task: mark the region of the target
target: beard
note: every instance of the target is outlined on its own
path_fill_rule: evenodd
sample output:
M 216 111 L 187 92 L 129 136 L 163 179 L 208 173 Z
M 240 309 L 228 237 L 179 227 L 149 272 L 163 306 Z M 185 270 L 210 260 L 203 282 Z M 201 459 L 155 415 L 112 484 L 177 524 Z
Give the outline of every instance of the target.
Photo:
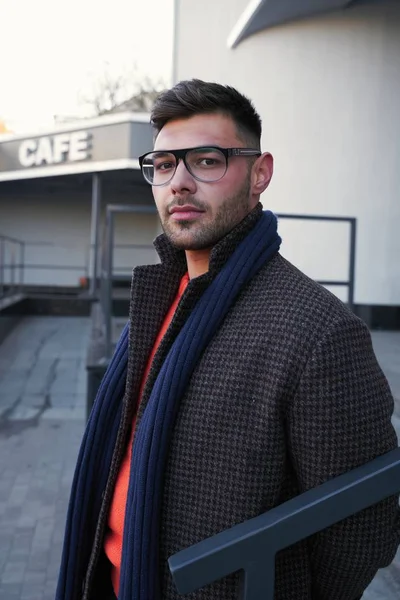
M 250 173 L 244 183 L 236 194 L 225 199 L 218 209 L 211 221 L 202 223 L 200 218 L 199 222 L 195 221 L 185 221 L 173 222 L 170 218 L 167 210 L 161 221 L 162 227 L 168 239 L 176 248 L 184 250 L 202 250 L 211 248 L 226 235 L 247 216 L 251 209 L 250 202 Z M 171 203 L 168 207 L 190 204 L 207 214 L 207 205 L 193 196 Z

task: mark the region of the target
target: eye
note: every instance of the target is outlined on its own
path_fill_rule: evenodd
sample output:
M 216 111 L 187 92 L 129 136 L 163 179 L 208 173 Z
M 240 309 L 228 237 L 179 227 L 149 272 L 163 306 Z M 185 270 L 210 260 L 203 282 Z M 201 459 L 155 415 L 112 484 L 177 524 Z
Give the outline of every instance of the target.
M 176 166 L 170 161 L 165 161 L 163 162 L 155 163 L 154 166 L 155 170 L 158 171 L 167 171 L 174 168 Z
M 219 167 L 225 163 L 225 157 L 218 152 L 212 151 L 214 152 L 207 152 L 197 153 L 191 156 L 190 159 L 194 167 L 204 169 L 210 169 L 214 168 Z
M 210 166 L 214 166 L 219 163 L 218 162 L 216 159 L 208 157 L 206 157 L 199 160 L 198 163 L 199 166 L 206 166 L 204 167 Z

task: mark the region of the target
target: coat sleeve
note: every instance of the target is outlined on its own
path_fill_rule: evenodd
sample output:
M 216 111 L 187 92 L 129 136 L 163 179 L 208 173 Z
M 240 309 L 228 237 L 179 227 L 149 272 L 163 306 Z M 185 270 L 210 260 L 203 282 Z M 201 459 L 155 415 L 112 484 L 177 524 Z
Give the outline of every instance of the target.
M 397 447 L 397 438 L 391 420 L 394 404 L 388 383 L 377 362 L 368 329 L 358 318 L 350 314 L 330 328 L 315 346 L 306 364 L 288 412 L 289 450 L 298 479 L 301 493 L 364 463 Z M 400 541 L 398 497 L 391 497 L 309 538 L 313 593 L 312 600 L 354 600 L 360 597 L 378 569 L 389 565 L 393 559 Z

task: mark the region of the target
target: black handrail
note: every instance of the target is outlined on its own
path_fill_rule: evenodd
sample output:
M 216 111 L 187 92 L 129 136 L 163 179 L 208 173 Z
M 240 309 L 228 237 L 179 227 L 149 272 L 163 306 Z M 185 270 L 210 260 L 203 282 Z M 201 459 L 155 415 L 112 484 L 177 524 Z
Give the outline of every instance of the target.
M 169 567 L 179 593 L 187 594 L 237 571 L 244 570 L 242 600 L 274 600 L 275 556 L 277 552 L 391 496 L 400 492 L 400 447 L 392 451 L 304 493 L 257 517 L 235 526 L 176 554 L 169 559 Z

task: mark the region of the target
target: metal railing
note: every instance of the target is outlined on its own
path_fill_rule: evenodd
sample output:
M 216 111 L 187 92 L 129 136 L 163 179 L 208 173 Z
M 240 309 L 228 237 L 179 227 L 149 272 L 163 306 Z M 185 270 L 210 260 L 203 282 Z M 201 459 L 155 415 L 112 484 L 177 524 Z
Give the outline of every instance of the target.
M 278 212 L 277 216 L 279 220 L 283 219 L 296 220 L 348 223 L 350 227 L 349 262 L 348 280 L 315 280 L 319 283 L 325 286 L 343 286 L 348 288 L 348 305 L 351 310 L 354 310 L 354 298 L 355 276 L 356 244 L 356 231 L 357 219 L 353 217 L 343 217 L 316 215 L 294 214 L 279 214 Z
M 115 242 L 115 216 L 118 214 L 130 213 L 139 214 L 156 214 L 156 207 L 152 205 L 108 205 L 106 209 L 105 236 L 105 242 L 102 255 L 101 265 L 100 298 L 100 304 L 103 315 L 105 347 L 105 358 L 110 360 L 113 350 L 112 329 L 113 307 L 113 291 L 114 269 L 114 252 L 116 247 Z M 151 248 L 148 246 L 139 244 L 135 245 L 119 245 L 121 246 L 141 248 Z
M 29 273 L 37 271 L 52 272 L 57 273 L 62 272 L 75 272 L 77 276 L 76 284 L 78 284 L 80 279 L 84 280 L 88 280 L 89 276 L 89 261 L 90 245 L 85 245 L 83 251 L 83 262 L 75 262 L 75 264 L 63 264 L 63 258 L 69 254 L 71 250 L 77 249 L 73 244 L 55 243 L 51 241 L 30 241 L 25 243 L 26 254 L 24 267 L 27 281 L 24 283 L 34 285 L 32 282 L 28 282 L 29 278 Z M 44 256 L 40 255 L 39 260 L 34 250 L 39 249 L 47 249 L 46 258 L 49 256 L 54 260 L 55 255 L 59 257 L 58 262 L 43 262 Z M 63 285 L 58 282 L 47 280 L 36 285 Z M 32 260 L 32 254 L 36 256 L 36 260 Z M 75 251 L 75 258 L 79 260 L 80 256 L 77 256 Z M 60 260 L 60 250 L 62 253 L 62 260 Z
M 151 248 L 151 245 L 129 244 L 115 244 L 115 215 L 121 213 L 156 214 L 155 206 L 125 205 L 108 205 L 106 211 L 105 235 L 101 249 L 101 255 L 99 260 L 101 265 L 100 278 L 100 304 L 103 315 L 105 343 L 105 358 L 110 359 L 113 351 L 112 336 L 112 325 L 113 283 L 116 278 L 116 273 L 130 273 L 132 268 L 114 267 L 114 253 L 117 248 L 130 248 L 135 249 Z M 316 280 L 321 284 L 327 286 L 344 286 L 348 288 L 348 305 L 353 311 L 354 305 L 355 267 L 356 249 L 356 218 L 318 215 L 292 214 L 277 213 L 278 220 L 287 219 L 294 220 L 323 221 L 348 223 L 350 227 L 349 266 L 348 279 L 342 280 Z
M 25 242 L 15 238 L 0 234 L 0 298 L 20 292 L 24 281 Z
M 274 600 L 275 558 L 277 552 L 314 534 L 395 494 L 400 491 L 400 447 L 362 466 L 333 479 L 290 500 L 268 512 L 220 533 L 176 554 L 169 559 L 169 567 L 179 593 L 188 594 L 237 571 L 244 571 L 241 600 Z
M 24 241 L 0 234 L 0 298 L 18 293 L 28 286 L 61 286 L 62 289 L 65 285 L 52 278 L 52 273 L 68 272 L 77 273 L 77 281 L 69 285 L 83 285 L 89 278 L 89 246 L 85 247 L 83 264 L 62 264 L 55 262 L 44 262 L 42 256 L 36 257 L 36 261 L 32 259 L 32 250 L 39 248 L 48 248 L 50 256 L 54 257 L 55 251 L 64 250 L 64 254 L 69 251 L 69 247 L 63 247 L 52 242 L 32 241 Z M 39 270 L 49 274 L 49 278 L 37 284 L 36 276 L 32 277 L 32 273 L 37 273 Z

